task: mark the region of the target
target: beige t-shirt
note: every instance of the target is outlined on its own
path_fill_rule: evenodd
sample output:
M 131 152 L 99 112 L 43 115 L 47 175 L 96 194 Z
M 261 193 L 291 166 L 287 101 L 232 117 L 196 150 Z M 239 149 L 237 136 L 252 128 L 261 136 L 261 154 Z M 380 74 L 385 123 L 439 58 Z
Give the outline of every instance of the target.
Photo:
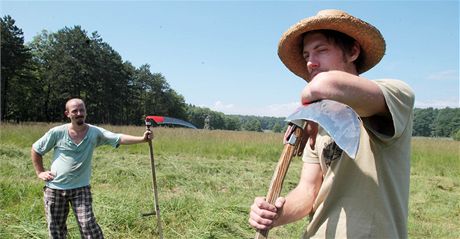
M 305 147 L 303 161 L 307 163 L 320 163 L 323 174 L 323 181 L 313 207 L 314 212 L 311 216 L 310 223 L 302 238 L 407 238 L 407 228 L 410 164 L 410 149 L 412 130 L 414 95 L 409 86 L 401 80 L 375 80 L 382 90 L 392 118 L 387 120 L 380 118 L 362 118 L 360 140 L 356 159 L 352 159 L 342 152 L 324 130 L 320 128 L 317 138 L 315 150 Z

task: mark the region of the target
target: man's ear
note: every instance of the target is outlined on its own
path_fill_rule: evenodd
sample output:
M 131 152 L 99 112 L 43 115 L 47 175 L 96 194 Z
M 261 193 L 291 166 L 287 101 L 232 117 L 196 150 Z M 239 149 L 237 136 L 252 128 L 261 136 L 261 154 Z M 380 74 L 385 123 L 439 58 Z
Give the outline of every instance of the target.
M 64 113 L 66 117 L 70 117 L 68 116 L 69 114 L 69 112 L 66 110 Z
M 358 42 L 356 41 L 355 41 L 353 46 L 351 50 L 351 54 L 349 56 L 348 60 L 351 62 L 355 62 L 358 58 L 360 54 L 361 50 L 361 48 Z

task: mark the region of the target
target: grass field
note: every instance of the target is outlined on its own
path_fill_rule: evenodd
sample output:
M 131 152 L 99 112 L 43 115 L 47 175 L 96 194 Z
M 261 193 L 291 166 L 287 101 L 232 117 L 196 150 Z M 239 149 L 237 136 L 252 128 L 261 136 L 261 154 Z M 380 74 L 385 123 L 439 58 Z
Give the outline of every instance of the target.
M 255 232 L 247 224 L 249 207 L 255 196 L 265 195 L 275 166 L 282 149 L 282 134 L 264 133 L 155 128 L 154 146 L 164 238 L 252 238 Z M 141 213 L 153 211 L 153 199 L 148 144 L 122 146 L 117 149 L 104 146 L 96 150 L 93 160 L 92 190 L 96 217 L 107 238 L 157 238 L 156 216 L 142 217 Z M 412 149 L 412 164 L 410 198 L 409 238 L 460 238 L 460 142 L 436 139 L 414 138 Z M 0 129 L 0 238 L 46 238 L 47 234 L 43 208 L 42 183 L 35 175 L 30 156 L 30 146 L 53 125 L 47 124 L 17 125 L 1 124 Z M 308 221 L 304 221 L 274 229 L 270 232 L 271 238 L 298 238 Z M 284 186 L 284 192 L 291 189 L 297 184 L 301 163 L 297 157 L 290 167 Z M 144 131 L 143 127 L 126 127 L 104 126 L 111 131 L 139 135 Z M 70 238 L 79 238 L 78 227 L 71 212 L 68 218 Z M 51 152 L 44 157 L 45 167 L 49 166 Z

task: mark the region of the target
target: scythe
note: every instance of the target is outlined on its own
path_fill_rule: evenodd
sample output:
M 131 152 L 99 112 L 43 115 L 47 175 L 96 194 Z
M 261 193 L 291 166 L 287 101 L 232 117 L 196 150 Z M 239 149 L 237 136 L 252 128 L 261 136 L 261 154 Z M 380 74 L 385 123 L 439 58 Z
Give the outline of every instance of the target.
M 295 156 L 301 156 L 308 138 L 304 133 L 304 128 L 308 120 L 318 123 L 333 139 L 336 143 L 350 158 L 355 159 L 359 145 L 360 133 L 360 120 L 358 115 L 354 112 L 352 108 L 344 104 L 330 100 L 323 100 L 299 107 L 296 111 L 286 118 L 290 126 L 285 136 L 285 145 L 271 181 L 266 198 L 267 202 L 273 205 L 281 192 L 283 182 L 291 160 Z M 255 239 L 268 238 L 268 230 L 257 230 Z
M 154 158 L 152 141 L 150 139 L 148 142 L 149 146 L 149 150 L 151 166 L 152 176 L 153 189 L 154 199 L 154 204 L 155 212 L 145 213 L 141 215 L 145 216 L 156 215 L 157 221 L 157 225 L 160 239 L 163 239 L 163 235 L 161 221 L 159 204 L 158 195 L 158 189 L 156 179 L 156 175 Z M 150 132 L 150 128 L 152 125 L 152 119 L 147 116 L 145 120 L 146 129 Z

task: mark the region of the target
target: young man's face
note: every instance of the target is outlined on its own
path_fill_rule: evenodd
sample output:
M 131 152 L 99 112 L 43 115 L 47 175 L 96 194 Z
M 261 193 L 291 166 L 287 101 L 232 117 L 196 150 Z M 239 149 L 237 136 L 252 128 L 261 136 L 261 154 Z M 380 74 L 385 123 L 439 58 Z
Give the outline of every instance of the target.
M 80 100 L 70 100 L 66 105 L 66 113 L 65 111 L 66 116 L 70 119 L 72 123 L 77 123 L 77 125 L 82 125 L 85 123 L 86 115 L 86 111 L 85 104 Z
M 347 72 L 351 73 L 355 73 L 356 69 L 353 63 L 355 59 L 354 57 L 344 53 L 341 48 L 336 45 L 333 41 L 329 41 L 323 34 L 319 33 L 309 33 L 311 34 L 306 34 L 303 40 L 303 56 L 306 62 L 310 77 L 309 81 L 313 80 L 318 73 L 333 70 L 338 70 Z

